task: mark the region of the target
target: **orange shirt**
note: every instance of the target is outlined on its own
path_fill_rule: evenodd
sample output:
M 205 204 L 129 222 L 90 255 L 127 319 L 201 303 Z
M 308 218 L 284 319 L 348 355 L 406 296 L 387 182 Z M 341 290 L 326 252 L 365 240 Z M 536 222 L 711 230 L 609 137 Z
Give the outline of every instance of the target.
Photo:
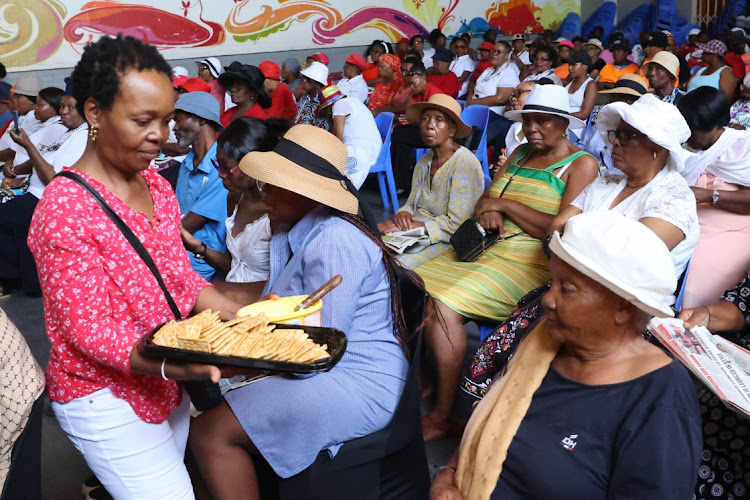
M 599 75 L 599 83 L 615 83 L 623 74 L 639 73 L 639 68 L 635 63 L 630 63 L 627 67 L 620 69 L 615 68 L 614 63 L 609 63 L 602 68 Z
M 560 78 L 560 80 L 565 80 L 569 75 L 569 63 L 565 63 L 560 65 L 554 69 L 554 74 Z

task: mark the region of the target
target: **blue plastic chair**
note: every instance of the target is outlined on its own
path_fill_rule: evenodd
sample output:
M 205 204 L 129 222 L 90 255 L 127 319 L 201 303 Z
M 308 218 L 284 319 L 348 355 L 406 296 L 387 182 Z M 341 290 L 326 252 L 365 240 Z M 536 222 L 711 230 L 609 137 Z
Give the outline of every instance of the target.
M 711 36 L 715 37 L 719 34 L 736 25 L 736 18 L 744 13 L 746 6 L 746 0 L 731 0 L 727 6 L 721 11 L 710 32 Z
M 574 12 L 572 12 L 567 15 L 558 29 L 554 36 L 556 38 L 563 37 L 570 40 L 581 33 L 582 21 L 580 15 Z
M 391 137 L 394 114 L 390 112 L 381 112 L 375 119 L 378 129 L 383 140 L 383 144 L 376 163 L 370 168 L 369 173 L 377 173 L 382 202 L 385 209 L 393 208 L 394 213 L 399 210 L 399 204 L 391 162 Z
M 692 257 L 688 262 L 684 272 L 683 273 L 679 285 L 675 303 L 674 308 L 679 312 L 682 308 L 683 299 L 685 290 L 686 283 L 687 281 L 692 259 Z
M 656 9 L 655 5 L 648 2 L 642 4 L 637 7 L 618 23 L 616 29 L 622 31 L 632 47 L 639 42 L 639 36 L 642 31 L 653 31 L 654 13 Z
M 483 172 L 485 177 L 485 186 L 489 185 L 488 179 L 490 179 L 489 172 L 489 160 L 487 154 L 487 130 L 490 110 L 488 106 L 482 105 L 470 105 L 465 108 L 461 114 L 461 119 L 468 125 L 477 128 L 482 134 L 481 138 L 476 151 L 476 156 L 482 165 Z
M 456 101 L 461 105 L 462 110 L 465 109 L 466 105 L 466 101 L 464 100 L 460 100 L 460 99 Z
M 614 27 L 614 23 L 617 12 L 617 6 L 615 2 L 611 1 L 606 1 L 589 17 L 583 25 L 581 32 L 583 37 L 587 39 L 591 39 L 593 30 L 598 26 L 601 26 L 604 30 L 604 35 L 602 36 L 602 40 L 606 40 L 610 35 Z

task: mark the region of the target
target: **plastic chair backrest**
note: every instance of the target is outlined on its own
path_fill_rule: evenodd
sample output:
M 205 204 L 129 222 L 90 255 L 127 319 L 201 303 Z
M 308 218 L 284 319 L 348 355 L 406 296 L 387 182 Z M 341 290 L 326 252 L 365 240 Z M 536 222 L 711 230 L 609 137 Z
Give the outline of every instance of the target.
M 375 118 L 376 124 L 381 136 L 381 139 L 385 142 L 390 135 L 392 130 L 392 125 L 394 117 L 394 113 L 390 112 L 380 112 Z
M 688 277 L 692 259 L 691 257 L 686 266 L 685 270 L 682 275 L 679 284 L 674 307 L 679 312 L 682 308 L 682 304 L 684 296 L 685 289 Z
M 483 132 L 486 130 L 490 111 L 488 106 L 483 105 L 469 105 L 461 112 L 461 118 L 467 125 L 472 126 Z

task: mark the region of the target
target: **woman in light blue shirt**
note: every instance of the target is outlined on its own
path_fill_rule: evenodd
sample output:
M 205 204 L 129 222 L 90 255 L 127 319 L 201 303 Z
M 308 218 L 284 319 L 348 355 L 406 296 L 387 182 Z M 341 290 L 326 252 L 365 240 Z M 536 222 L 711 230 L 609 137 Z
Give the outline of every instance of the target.
M 287 375 L 270 377 L 228 392 L 223 403 L 198 417 L 192 426 L 191 439 L 194 452 L 213 498 L 251 498 L 259 493 L 251 456 L 259 453 L 282 479 L 296 475 L 312 464 L 323 449 L 334 456 L 344 442 L 376 432 L 390 423 L 404 387 L 409 365 L 403 340 L 406 330 L 393 274 L 393 261 L 363 229 L 364 222 L 355 216 L 360 208 L 356 190 L 344 175 L 347 157 L 346 147 L 330 133 L 310 125 L 298 125 L 289 130 L 273 152 L 250 152 L 239 164 L 243 172 L 261 182 L 269 205 L 272 232 L 270 274 L 264 293 L 287 296 L 311 293 L 336 274 L 342 275 L 343 283 L 324 298 L 322 312 L 322 326 L 340 329 L 347 334 L 347 351 L 332 371 L 313 375 Z

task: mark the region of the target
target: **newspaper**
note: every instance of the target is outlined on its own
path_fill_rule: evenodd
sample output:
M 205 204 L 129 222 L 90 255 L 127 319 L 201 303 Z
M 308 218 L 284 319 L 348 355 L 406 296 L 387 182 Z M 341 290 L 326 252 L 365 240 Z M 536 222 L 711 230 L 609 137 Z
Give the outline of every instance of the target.
M 424 227 L 420 227 L 409 230 L 389 233 L 381 237 L 386 246 L 390 248 L 399 254 L 408 253 L 416 253 L 425 247 L 430 245 L 430 239 L 426 232 Z
M 648 328 L 689 370 L 730 407 L 750 416 L 750 352 L 735 344 L 719 336 L 711 334 L 705 327 L 697 327 L 687 330 L 682 326 L 682 321 L 674 318 L 654 318 L 650 323 Z

